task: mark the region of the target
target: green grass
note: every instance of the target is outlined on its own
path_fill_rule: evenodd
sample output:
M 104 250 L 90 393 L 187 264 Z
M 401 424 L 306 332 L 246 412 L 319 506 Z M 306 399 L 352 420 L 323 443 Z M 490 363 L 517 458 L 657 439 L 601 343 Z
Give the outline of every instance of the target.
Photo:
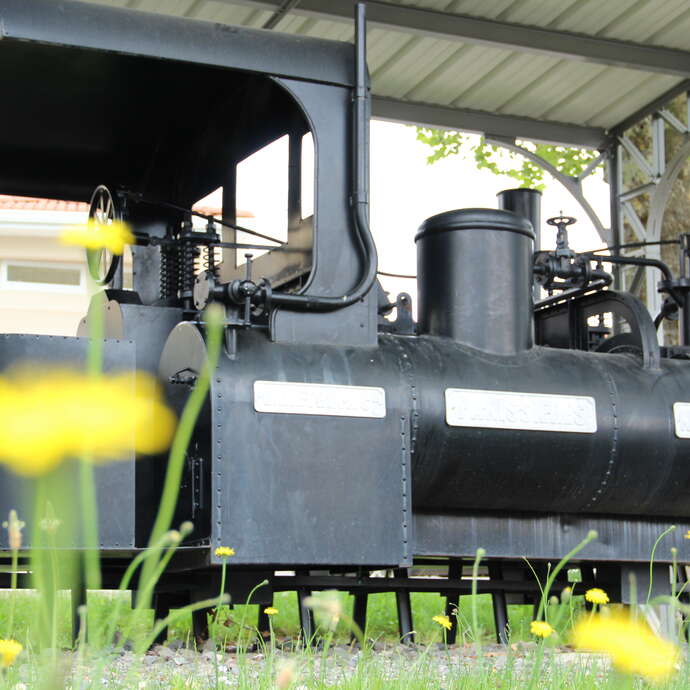
M 391 642 L 398 640 L 398 628 L 395 593 L 381 593 L 369 596 L 365 636 L 369 639 Z M 433 593 L 411 593 L 414 629 L 417 641 L 422 643 L 439 642 L 443 640 L 442 629 L 432 620 L 433 616 L 445 613 L 445 598 Z M 299 634 L 299 624 L 296 592 L 280 592 L 275 595 L 274 606 L 280 612 L 273 617 L 273 627 L 277 637 L 296 638 Z M 231 610 L 225 610 L 221 616 L 222 621 L 229 619 L 230 626 L 216 633 L 220 639 L 224 633 L 231 640 L 236 639 L 240 622 L 244 619 L 250 625 L 256 625 L 259 606 L 237 606 Z M 532 606 L 509 606 L 509 615 L 513 640 L 530 640 L 529 629 L 532 613 Z M 483 640 L 490 641 L 495 640 L 495 629 L 490 595 L 478 595 L 479 626 Z M 458 614 L 459 628 L 458 643 L 471 641 L 470 624 L 471 615 L 469 597 L 461 597 Z M 350 633 L 346 623 L 342 620 L 337 626 L 334 639 L 338 642 L 348 641 Z M 353 596 L 340 593 L 343 610 L 348 616 L 352 616 Z M 173 627 L 172 637 L 183 638 L 189 625 L 188 621 L 185 626 Z
M 394 593 L 370 594 L 368 606 L 366 637 L 375 641 L 393 642 L 398 640 L 398 626 Z M 432 593 L 411 593 L 411 599 L 416 640 L 423 644 L 443 641 L 442 629 L 432 620 L 433 616 L 445 613 L 445 597 Z M 32 592 L 3 590 L 0 594 L 0 631 L 7 626 L 11 598 L 15 599 L 15 636 L 19 639 L 30 639 L 33 634 L 32 628 L 37 622 L 37 598 Z M 243 622 L 245 632 L 243 636 L 245 643 L 256 627 L 259 607 L 238 605 L 231 609 L 221 607 L 218 624 L 212 631 L 216 639 L 232 645 L 236 642 Z M 280 592 L 275 594 L 274 605 L 279 611 L 273 618 L 273 628 L 277 640 L 296 639 L 300 635 L 296 593 L 292 592 Z M 88 629 L 94 632 L 91 641 L 96 647 L 106 646 L 107 641 L 98 635 L 104 631 L 116 598 L 130 595 L 114 592 L 90 592 L 88 599 Z M 532 606 L 508 606 L 512 641 L 530 640 L 529 626 L 532 616 Z M 484 642 L 495 642 L 495 631 L 490 594 L 477 596 L 478 615 L 480 634 Z M 135 634 L 150 629 L 153 623 L 153 610 L 141 611 L 135 620 L 129 602 L 123 608 L 117 628 L 121 632 L 131 625 Z M 461 597 L 458 612 L 459 632 L 457 640 L 459 644 L 472 642 L 470 596 Z M 59 644 L 63 647 L 70 647 L 69 616 L 69 600 L 66 593 L 60 593 L 58 615 Z M 191 615 L 171 627 L 169 638 L 192 644 Z M 335 629 L 334 642 L 342 643 L 349 641 L 349 628 L 342 620 Z M 353 597 L 346 594 L 339 594 L 346 615 L 352 615 Z
M 277 593 L 273 605 L 280 611 L 272 618 L 278 647 L 277 654 L 238 653 L 230 663 L 221 660 L 216 676 L 211 662 L 200 655 L 185 668 L 165 659 L 149 670 L 141 657 L 129 654 L 130 674 L 120 668 L 124 659 L 98 636 L 105 628 L 116 598 L 129 595 L 115 592 L 96 592 L 89 594 L 89 629 L 94 633 L 90 644 L 82 650 L 86 678 L 68 687 L 84 689 L 108 686 L 120 690 L 133 688 L 206 690 L 233 687 L 244 689 L 275 690 L 277 673 L 286 662 L 294 664 L 295 680 L 291 688 L 355 690 L 487 690 L 491 688 L 590 690 L 601 688 L 613 690 L 653 688 L 639 679 L 623 678 L 610 671 L 600 659 L 575 658 L 568 663 L 559 663 L 550 646 L 510 645 L 504 654 L 496 654 L 495 647 L 476 656 L 470 629 L 471 597 L 461 597 L 459 610 L 460 632 L 458 643 L 466 647 L 443 648 L 441 629 L 431 619 L 444 611 L 445 599 L 437 594 L 421 593 L 411 594 L 418 645 L 412 655 L 396 644 L 398 635 L 394 593 L 372 595 L 369 600 L 367 638 L 387 644 L 383 654 L 366 652 L 354 658 L 352 652 L 334 651 L 327 655 L 318 649 L 300 648 L 295 652 L 281 651 L 281 643 L 299 635 L 296 594 L 292 592 Z M 0 675 L 0 690 L 64 688 L 64 684 L 47 684 L 38 676 L 53 667 L 44 665 L 28 641 L 37 638 L 37 597 L 30 591 L 0 591 L 0 633 L 7 624 L 11 601 L 15 606 L 15 637 L 27 645 L 23 660 Z M 218 626 L 212 629 L 216 640 L 236 644 L 242 620 L 251 631 L 255 628 L 259 606 L 238 606 L 221 608 Z M 511 642 L 529 639 L 532 606 L 510 606 Z M 495 641 L 490 594 L 477 596 L 479 628 L 484 643 Z M 121 630 L 132 623 L 135 631 L 143 633 L 152 627 L 153 611 L 142 611 L 133 622 L 131 608 L 126 605 L 118 625 Z M 60 646 L 69 647 L 69 602 L 65 592 L 60 595 L 58 613 Z M 171 628 L 170 637 L 194 647 L 190 618 Z M 675 690 L 690 687 L 688 669 L 682 668 L 669 683 L 657 687 Z M 341 644 L 350 640 L 345 622 L 338 624 L 332 643 Z M 353 597 L 340 594 L 345 613 L 351 613 Z M 558 620 L 558 607 L 550 607 L 550 615 Z M 575 610 L 582 607 L 581 597 L 576 597 Z

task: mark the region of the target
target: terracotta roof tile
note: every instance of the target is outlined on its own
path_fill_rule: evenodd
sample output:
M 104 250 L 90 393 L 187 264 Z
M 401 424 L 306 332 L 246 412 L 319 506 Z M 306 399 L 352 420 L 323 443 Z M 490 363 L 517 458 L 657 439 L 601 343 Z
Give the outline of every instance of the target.
M 48 199 L 30 197 L 6 195 L 0 195 L 0 210 L 43 211 L 82 212 L 88 212 L 89 204 L 85 202 Z M 222 209 L 217 207 L 195 206 L 194 210 L 204 214 L 220 217 L 222 213 Z M 237 218 L 255 218 L 254 214 L 249 211 L 241 210 L 237 210 Z
M 54 211 L 71 212 L 88 212 L 89 205 L 84 202 L 59 200 L 7 195 L 0 195 L 0 210 Z
M 211 215 L 220 218 L 222 217 L 222 208 L 217 207 L 205 206 L 199 206 L 195 205 L 192 209 L 205 215 Z M 237 218 L 253 218 L 255 217 L 253 213 L 249 211 L 238 209 L 236 214 Z

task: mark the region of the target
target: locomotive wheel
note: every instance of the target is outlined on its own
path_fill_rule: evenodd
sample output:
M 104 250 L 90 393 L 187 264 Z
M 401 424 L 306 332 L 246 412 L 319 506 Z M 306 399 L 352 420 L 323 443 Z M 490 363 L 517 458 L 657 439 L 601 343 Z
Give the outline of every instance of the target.
M 89 210 L 89 220 L 94 220 L 100 225 L 109 225 L 116 221 L 122 221 L 122 208 L 107 186 L 100 185 L 95 189 L 91 198 Z M 100 285 L 109 285 L 113 280 L 121 263 L 121 256 L 112 253 L 105 249 L 86 249 L 87 262 L 91 278 Z

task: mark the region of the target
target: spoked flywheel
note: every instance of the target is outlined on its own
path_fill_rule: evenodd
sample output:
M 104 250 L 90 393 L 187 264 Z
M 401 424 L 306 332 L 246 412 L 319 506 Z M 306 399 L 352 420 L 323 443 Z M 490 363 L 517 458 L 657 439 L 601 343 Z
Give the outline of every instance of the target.
M 122 208 L 120 202 L 107 186 L 99 185 L 95 190 L 91 198 L 89 210 L 89 220 L 94 221 L 100 225 L 110 225 L 114 222 L 122 221 Z M 90 275 L 94 281 L 101 285 L 108 285 L 112 283 L 118 272 L 121 262 L 121 256 L 114 254 L 106 249 L 87 249 L 87 261 Z

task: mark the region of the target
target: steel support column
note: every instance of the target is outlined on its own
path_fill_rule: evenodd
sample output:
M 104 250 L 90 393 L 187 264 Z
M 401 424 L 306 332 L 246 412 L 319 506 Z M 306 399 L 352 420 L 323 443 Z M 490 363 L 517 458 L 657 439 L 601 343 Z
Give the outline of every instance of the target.
M 626 241 L 623 224 L 624 220 L 632 232 L 636 241 L 650 243 L 643 247 L 633 250 L 635 254 L 654 259 L 661 259 L 660 245 L 665 211 L 675 182 L 690 154 L 690 129 L 667 109 L 668 101 L 657 104 L 656 110 L 643 116 L 651 116 L 651 149 L 649 158 L 633 144 L 623 131 L 617 129 L 617 138 L 609 159 L 609 179 L 611 186 L 611 201 L 612 227 L 614 231 L 614 245 L 622 244 Z M 644 278 L 646 304 L 653 318 L 659 313 L 663 300 L 657 288 L 659 277 L 657 269 L 646 268 Z M 623 180 L 624 172 L 623 149 L 628 153 L 630 160 L 646 179 L 643 183 L 631 190 L 624 190 Z M 640 284 L 640 271 L 626 272 L 631 275 L 629 281 L 625 271 L 620 271 L 619 287 L 634 293 Z M 667 126 L 684 136 L 681 145 L 669 159 L 667 155 L 666 134 Z M 646 194 L 648 198 L 646 223 L 642 221 L 635 208 L 632 200 L 642 200 Z M 659 329 L 659 340 L 663 343 L 663 329 Z M 627 130 L 635 124 L 632 120 L 626 123 Z

